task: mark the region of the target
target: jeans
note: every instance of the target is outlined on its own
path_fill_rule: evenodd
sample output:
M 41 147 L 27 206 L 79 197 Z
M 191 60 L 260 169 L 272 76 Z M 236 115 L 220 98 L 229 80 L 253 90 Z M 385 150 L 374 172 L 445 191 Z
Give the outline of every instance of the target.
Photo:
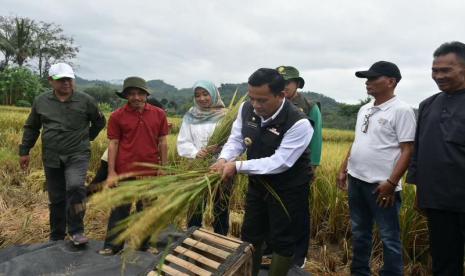
M 445 210 L 427 209 L 426 211 L 428 223 L 430 246 L 432 258 L 432 265 L 433 275 L 438 276 L 459 275 L 463 275 L 465 233 L 465 213 Z
M 383 208 L 378 206 L 376 202 L 378 194 L 373 193 L 378 184 L 364 182 L 349 175 L 349 199 L 350 217 L 352 229 L 352 241 L 353 255 L 351 267 L 351 275 L 370 275 L 370 268 L 369 266 L 372 248 L 372 233 L 374 221 L 378 225 L 383 246 L 384 265 L 380 272 L 380 276 L 387 275 L 403 275 L 402 245 L 400 239 L 400 231 L 399 214 L 401 203 L 400 192 L 395 192 L 395 204 L 391 207 Z
M 85 214 L 86 194 L 85 182 L 89 161 L 89 154 L 75 154 L 62 159 L 60 168 L 56 168 L 44 167 L 47 188 L 49 199 L 50 221 L 50 240 L 61 240 L 65 238 L 67 226 L 69 235 L 71 235 L 84 232 L 84 228 L 83 219 Z

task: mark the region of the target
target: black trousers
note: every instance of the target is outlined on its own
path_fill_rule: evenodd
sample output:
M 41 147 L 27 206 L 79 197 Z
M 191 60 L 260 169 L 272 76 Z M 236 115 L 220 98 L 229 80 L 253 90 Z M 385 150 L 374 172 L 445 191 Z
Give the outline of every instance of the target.
M 428 223 L 430 246 L 432 258 L 433 275 L 438 276 L 462 276 L 463 274 L 465 235 L 465 213 L 433 209 L 427 209 L 426 211 Z
M 294 258 L 293 263 L 299 266 L 303 265 L 307 256 L 309 247 L 311 230 L 311 220 L 309 206 L 309 196 L 305 201 L 305 205 L 304 210 L 306 211 L 302 211 L 302 218 L 297 221 L 297 228 L 301 230 L 296 234 L 296 245 Z
M 84 232 L 84 226 L 83 221 L 85 213 L 86 195 L 85 181 L 89 162 L 89 154 L 75 154 L 77 155 L 68 156 L 62 160 L 59 168 L 44 167 L 47 189 L 49 200 L 50 222 L 50 240 L 63 240 L 66 235 L 66 231 L 70 235 Z
M 223 189 L 219 190 L 215 197 L 214 202 L 214 211 L 213 209 L 214 219 L 213 224 L 214 232 L 223 235 L 227 235 L 229 228 L 229 201 L 232 189 L 233 181 L 223 184 Z M 188 222 L 188 227 L 196 226 L 200 227 L 202 226 L 203 210 L 206 203 L 205 201 L 199 204 L 191 217 Z
M 109 248 L 116 252 L 121 251 L 124 247 L 124 242 L 116 242 L 115 240 L 118 236 L 124 229 L 119 231 L 115 231 L 115 227 L 119 224 L 119 222 L 127 218 L 130 214 L 131 208 L 131 204 L 125 204 L 112 209 L 108 223 L 106 237 L 104 243 L 104 248 Z M 142 243 L 138 250 L 146 251 L 149 247 L 149 238 L 146 238 Z M 143 210 L 143 205 L 141 201 L 136 203 L 136 208 L 138 212 Z
M 92 180 L 87 187 L 87 196 L 89 196 L 103 189 L 103 182 L 107 179 L 108 175 L 108 162 L 101 159 L 99 168 L 96 173 L 96 174 Z
M 311 229 L 311 218 L 309 209 L 310 203 L 308 197 L 305 201 L 305 205 L 304 210 L 306 211 L 298 212 L 303 216 L 296 221 L 296 229 L 299 229 L 296 232 L 296 240 L 295 251 L 293 260 L 293 264 L 299 266 L 299 267 L 303 265 L 307 256 L 309 248 Z M 271 255 L 273 251 L 271 246 L 269 237 L 267 237 L 263 254 L 267 255 Z
M 289 257 L 295 254 L 296 243 L 297 237 L 301 231 L 300 225 L 302 219 L 308 211 L 308 205 L 309 187 L 308 183 L 275 191 L 281 201 L 280 203 L 272 194 L 270 194 L 263 185 L 256 183 L 251 183 L 246 196 L 246 203 L 244 219 L 242 230 L 242 240 L 249 242 L 255 245 L 261 245 L 266 238 L 269 238 L 270 245 L 274 252 L 280 255 Z

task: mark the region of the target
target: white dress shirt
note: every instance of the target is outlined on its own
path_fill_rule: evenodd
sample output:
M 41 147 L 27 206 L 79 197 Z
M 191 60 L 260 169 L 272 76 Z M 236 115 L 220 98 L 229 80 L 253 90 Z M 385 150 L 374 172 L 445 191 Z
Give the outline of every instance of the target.
M 313 129 L 308 119 L 305 118 L 298 121 L 285 133 L 281 143 L 273 155 L 266 157 L 257 159 L 253 159 L 245 161 L 236 161 L 236 169 L 238 173 L 250 174 L 254 175 L 275 174 L 281 173 L 291 168 L 304 151 L 308 146 L 311 140 L 313 133 Z M 242 132 L 242 115 L 243 103 L 239 109 L 237 117 L 233 124 L 231 132 L 227 142 L 224 146 L 219 157 L 228 161 L 232 161 L 241 155 L 246 149 L 243 139 Z M 284 100 L 279 109 L 269 118 L 265 120 L 261 117 L 262 122 L 262 126 L 275 118 L 281 111 L 286 100 Z

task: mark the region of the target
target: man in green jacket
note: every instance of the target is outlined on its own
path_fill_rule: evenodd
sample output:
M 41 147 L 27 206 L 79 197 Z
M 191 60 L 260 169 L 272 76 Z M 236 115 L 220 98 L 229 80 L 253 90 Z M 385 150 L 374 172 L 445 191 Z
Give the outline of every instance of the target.
M 286 98 L 296 106 L 305 114 L 306 114 L 313 127 L 314 131 L 309 147 L 310 151 L 310 162 L 313 176 L 315 173 L 317 168 L 320 164 L 322 148 L 322 119 L 320 109 L 316 103 L 309 100 L 296 90 L 299 88 L 303 88 L 305 83 L 304 79 L 300 77 L 299 72 L 295 67 L 289 66 L 279 66 L 277 70 L 284 78 L 286 82 L 284 93 Z M 297 244 L 294 259 L 294 265 L 303 266 L 305 262 L 309 245 L 310 233 L 310 213 L 306 212 L 307 216 L 301 220 L 301 227 L 300 236 L 296 238 Z
M 87 94 L 74 91 L 75 86 L 73 69 L 67 64 L 59 63 L 50 67 L 48 80 L 53 90 L 42 94 L 35 98 L 31 111 L 24 126 L 22 141 L 19 147 L 20 165 L 23 169 L 27 169 L 30 160 L 29 153 L 37 140 L 42 130 L 41 138 L 42 142 L 42 156 L 49 199 L 50 221 L 50 240 L 63 240 L 67 232 L 75 245 L 83 245 L 89 241 L 84 234 L 84 227 L 83 220 L 85 212 L 85 204 L 86 194 L 85 181 L 90 158 L 90 143 L 105 126 L 105 118 L 99 110 L 96 101 Z

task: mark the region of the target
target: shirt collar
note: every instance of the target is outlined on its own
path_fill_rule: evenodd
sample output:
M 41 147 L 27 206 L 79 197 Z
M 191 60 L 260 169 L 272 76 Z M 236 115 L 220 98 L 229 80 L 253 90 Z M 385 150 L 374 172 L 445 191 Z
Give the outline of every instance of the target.
M 374 101 L 370 102 L 369 108 L 372 109 L 378 109 L 384 111 L 388 109 L 394 105 L 398 100 L 397 96 L 395 94 L 394 97 L 393 97 L 387 101 L 379 105 L 374 106 Z
M 137 112 L 137 110 L 133 108 L 127 103 L 126 103 L 124 107 L 124 110 L 128 112 Z M 145 103 L 143 111 L 145 111 L 149 109 L 148 103 Z
M 48 99 L 57 101 L 61 102 L 55 94 L 56 93 L 52 90 L 48 95 Z M 64 102 L 69 102 L 73 101 L 75 102 L 79 101 L 79 98 L 74 95 L 76 94 L 73 90 L 72 95 Z
M 460 95 L 465 93 L 465 89 L 462 89 L 457 91 L 450 93 L 452 92 L 442 92 L 445 94 L 449 96 L 453 96 Z
M 265 120 L 262 116 L 258 116 L 261 118 L 261 124 L 263 125 L 273 120 L 278 116 L 282 109 L 286 100 L 285 98 L 282 102 L 281 106 L 278 109 L 272 116 Z M 254 109 L 254 112 L 256 115 L 255 111 Z

